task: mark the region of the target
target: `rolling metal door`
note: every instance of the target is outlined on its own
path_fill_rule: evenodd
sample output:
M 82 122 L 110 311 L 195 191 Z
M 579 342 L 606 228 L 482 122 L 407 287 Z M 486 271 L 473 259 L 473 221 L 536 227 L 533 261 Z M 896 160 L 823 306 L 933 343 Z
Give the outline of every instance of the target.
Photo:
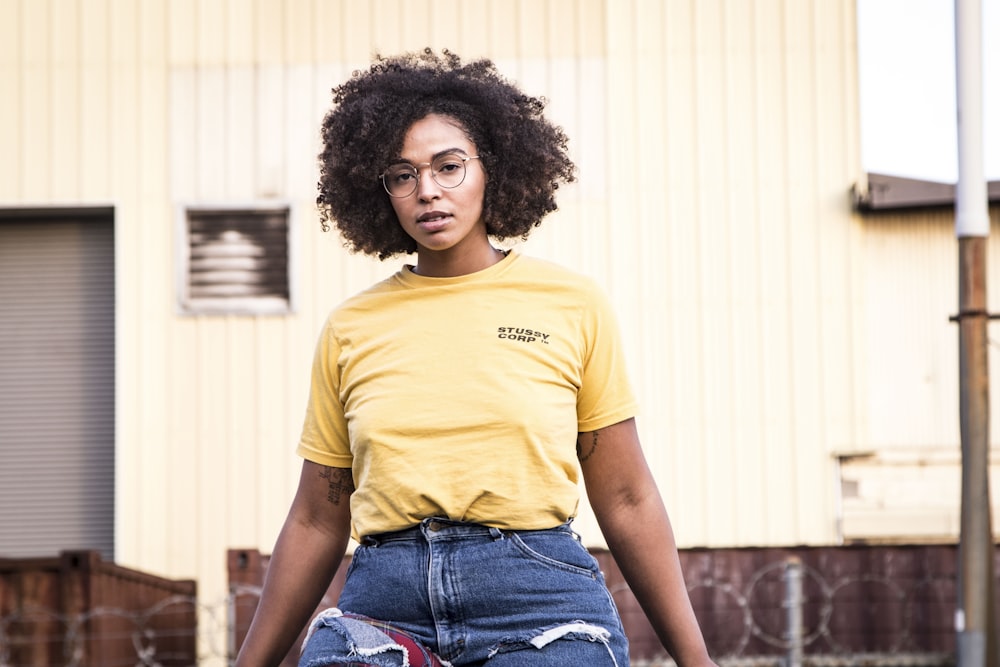
M 42 215 L 21 219 L 0 219 L 0 557 L 46 556 L 67 549 L 96 549 L 109 559 L 114 556 L 114 407 L 115 403 L 114 250 L 113 221 L 109 212 L 98 216 L 83 214 L 66 217 Z

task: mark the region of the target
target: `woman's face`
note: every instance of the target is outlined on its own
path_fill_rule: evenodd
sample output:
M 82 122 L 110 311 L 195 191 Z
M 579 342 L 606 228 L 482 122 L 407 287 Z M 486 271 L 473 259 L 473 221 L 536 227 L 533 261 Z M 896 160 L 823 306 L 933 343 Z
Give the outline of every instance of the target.
M 398 162 L 416 167 L 418 175 L 415 191 L 405 197 L 389 197 L 401 227 L 418 245 L 418 266 L 429 263 L 454 263 L 492 251 L 482 216 L 486 177 L 480 159 L 470 159 L 478 156 L 477 149 L 454 118 L 432 114 L 415 122 L 405 134 Z M 464 163 L 465 177 L 460 184 L 452 188 L 444 187 L 433 178 L 430 164 L 444 156 L 451 156 L 446 169 L 453 170 Z M 447 184 L 447 174 L 442 172 L 438 178 Z

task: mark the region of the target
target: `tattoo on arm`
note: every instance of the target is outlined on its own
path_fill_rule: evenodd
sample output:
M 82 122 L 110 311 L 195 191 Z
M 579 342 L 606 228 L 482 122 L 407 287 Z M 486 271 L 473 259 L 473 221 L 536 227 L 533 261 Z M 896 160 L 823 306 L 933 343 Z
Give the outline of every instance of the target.
M 349 496 L 355 489 L 353 481 L 352 470 L 345 468 L 337 468 L 326 466 L 320 468 L 319 476 L 328 481 L 328 489 L 327 500 L 334 505 L 339 505 L 342 496 Z
M 598 431 L 591 432 L 591 436 L 592 436 L 590 445 L 585 452 L 581 441 L 583 440 L 578 438 L 577 449 L 577 455 L 581 463 L 589 459 L 595 452 L 598 446 Z

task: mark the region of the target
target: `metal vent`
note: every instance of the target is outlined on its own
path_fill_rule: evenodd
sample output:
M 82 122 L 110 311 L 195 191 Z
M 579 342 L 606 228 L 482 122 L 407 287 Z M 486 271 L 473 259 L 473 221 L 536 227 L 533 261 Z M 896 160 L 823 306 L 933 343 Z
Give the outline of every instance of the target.
M 184 310 L 197 313 L 281 313 L 290 311 L 291 292 L 289 274 L 289 208 L 275 209 L 188 209 L 186 213 L 187 241 L 186 245 L 187 257 L 182 303 Z

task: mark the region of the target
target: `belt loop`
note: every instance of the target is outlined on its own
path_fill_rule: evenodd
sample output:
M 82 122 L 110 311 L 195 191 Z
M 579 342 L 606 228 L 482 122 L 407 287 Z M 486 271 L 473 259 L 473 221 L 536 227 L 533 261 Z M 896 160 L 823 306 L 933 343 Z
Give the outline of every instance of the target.
M 490 527 L 489 530 L 491 537 L 495 540 L 502 540 L 506 538 L 506 533 L 498 528 L 494 527 Z

